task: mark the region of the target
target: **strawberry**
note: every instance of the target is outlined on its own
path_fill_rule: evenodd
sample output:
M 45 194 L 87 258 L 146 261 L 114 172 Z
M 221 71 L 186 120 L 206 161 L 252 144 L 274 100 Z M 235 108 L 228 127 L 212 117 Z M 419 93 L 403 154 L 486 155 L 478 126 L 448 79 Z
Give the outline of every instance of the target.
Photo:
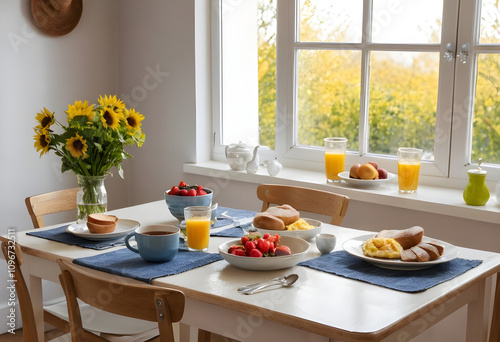
M 201 191 L 197 191 L 197 195 L 199 196 L 208 195 L 206 194 L 208 193 L 203 190 L 199 190 Z
M 262 237 L 262 239 L 266 239 L 271 235 L 269 233 L 265 233 Z
M 169 195 L 177 195 L 180 189 L 178 188 L 180 187 L 174 186 L 173 186 L 169 192 Z
M 262 257 L 263 255 L 261 251 L 257 249 L 253 249 L 249 252 L 248 256 L 251 257 Z
M 188 194 L 188 190 L 184 189 L 181 189 L 178 193 L 177 195 L 180 196 L 187 196 Z
M 268 253 L 270 256 L 274 256 L 275 252 L 275 247 L 273 243 L 269 243 L 269 246 Z
M 187 196 L 196 196 L 197 194 L 195 189 L 189 189 L 191 190 L 187 191 Z
M 247 256 L 244 250 L 240 249 L 236 249 L 232 251 L 231 254 L 239 256 L 243 256 L 245 257 Z
M 256 246 L 254 242 L 253 241 L 249 241 L 245 243 L 245 250 L 249 255 L 251 251 L 256 248 Z
M 228 250 L 228 253 L 233 254 L 234 254 L 233 252 L 238 249 L 243 251 L 244 253 L 244 249 L 243 245 L 231 245 Z
M 184 188 L 188 186 L 184 181 L 181 181 L 179 184 L 179 188 Z
M 291 251 L 289 247 L 287 246 L 279 245 L 281 246 L 277 246 L 275 250 L 275 254 L 276 256 L 291 255 Z
M 270 243 L 266 240 L 262 239 L 260 239 L 257 244 L 257 249 L 261 251 L 264 254 L 268 253 L 270 247 Z
M 243 245 L 247 244 L 245 243 L 249 241 L 249 237 L 247 236 L 243 236 L 241 239 L 242 245 Z

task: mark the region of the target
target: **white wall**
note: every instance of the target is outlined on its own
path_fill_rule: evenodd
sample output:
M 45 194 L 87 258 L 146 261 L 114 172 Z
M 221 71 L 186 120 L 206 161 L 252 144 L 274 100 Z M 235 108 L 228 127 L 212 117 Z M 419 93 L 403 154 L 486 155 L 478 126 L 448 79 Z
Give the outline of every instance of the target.
M 3 122 L 0 138 L 0 155 L 1 165 L 0 234 L 5 234 L 8 226 L 22 230 L 32 228 L 24 203 L 24 197 L 35 194 L 75 186 L 75 177 L 68 173 L 61 176 L 59 159 L 52 154 L 39 158 L 33 147 L 32 139 L 36 113 L 45 105 L 61 119 L 68 104 L 80 98 L 95 102 L 100 94 L 117 94 L 144 115 L 143 130 L 146 134 L 146 142 L 143 147 L 128 150 L 135 158 L 124 163 L 125 181 L 116 176 L 106 181 L 110 209 L 162 199 L 164 191 L 181 180 L 191 183 L 210 184 L 217 186 L 215 196 L 220 205 L 259 210 L 260 204 L 255 195 L 256 184 L 222 181 L 216 178 L 183 174 L 182 163 L 204 159 L 204 155 L 196 155 L 196 144 L 203 145 L 205 140 L 196 142 L 196 116 L 210 115 L 205 105 L 196 101 L 196 93 L 204 90 L 195 87 L 195 65 L 202 66 L 203 62 L 195 62 L 194 15 L 195 2 L 206 0 L 85 0 L 82 20 L 72 33 L 58 38 L 47 37 L 33 25 L 29 10 L 29 1 L 0 1 L 0 36 L 0 114 Z M 469 245 L 471 226 L 474 230 L 475 245 L 487 240 L 490 232 L 497 227 L 438 215 L 399 210 L 376 205 L 365 205 L 353 202 L 349 211 L 366 213 L 362 215 L 349 215 L 344 222 L 346 226 L 375 229 L 388 224 L 396 226 L 406 224 L 406 217 L 418 218 L 429 225 L 438 238 L 443 236 L 457 244 Z M 5 328 L 3 322 L 7 291 L 0 285 L 0 334 Z M 0 270 L 0 283 L 5 283 L 4 276 Z M 205 51 L 196 56 L 203 60 Z

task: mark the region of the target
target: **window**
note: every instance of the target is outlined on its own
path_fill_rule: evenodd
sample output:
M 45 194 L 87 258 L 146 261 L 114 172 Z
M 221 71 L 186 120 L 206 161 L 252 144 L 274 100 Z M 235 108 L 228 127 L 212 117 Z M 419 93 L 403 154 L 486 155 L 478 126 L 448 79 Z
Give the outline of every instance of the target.
M 330 136 L 348 137 L 347 165 L 373 160 L 394 173 L 397 169 L 396 152 L 399 146 L 423 148 L 422 175 L 456 178 L 465 178 L 468 170 L 480 157 L 492 180 L 500 178 L 500 6 L 497 0 L 294 0 L 213 0 L 214 124 L 214 158 L 223 160 L 223 146 L 240 141 L 263 146 L 261 158 L 277 157 L 286 165 L 321 170 L 323 163 L 323 138 Z

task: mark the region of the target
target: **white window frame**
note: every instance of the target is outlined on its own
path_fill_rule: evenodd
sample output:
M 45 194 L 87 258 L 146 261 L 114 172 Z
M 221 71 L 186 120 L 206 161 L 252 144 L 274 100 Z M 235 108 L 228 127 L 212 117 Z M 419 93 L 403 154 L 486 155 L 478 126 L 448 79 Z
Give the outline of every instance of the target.
M 470 150 L 470 138 L 464 139 L 472 134 L 472 117 L 473 101 L 463 106 L 463 99 L 472 98 L 474 85 L 471 80 L 475 79 L 477 53 L 500 51 L 499 46 L 478 45 L 479 26 L 471 16 L 465 18 L 461 15 L 458 23 L 459 12 L 476 14 L 480 7 L 480 0 L 444 0 L 441 44 L 386 44 L 368 42 L 367 36 L 371 15 L 371 4 L 373 0 L 364 0 L 363 27 L 362 43 L 306 43 L 298 42 L 298 34 L 295 29 L 298 15 L 294 0 L 277 0 L 278 5 L 277 50 L 277 101 L 275 150 L 260 149 L 261 160 L 271 159 L 277 156 L 284 166 L 322 171 L 324 167 L 323 147 L 298 146 L 296 140 L 297 135 L 296 90 L 294 85 L 297 78 L 297 51 L 302 48 L 355 49 L 362 52 L 362 87 L 368 87 L 368 81 L 364 75 L 368 75 L 370 51 L 401 51 L 436 52 L 440 54 L 440 61 L 437 110 L 436 115 L 436 135 L 434 157 L 434 162 L 423 162 L 421 170 L 422 180 L 433 179 L 453 178 L 454 181 L 467 178 L 467 170 L 471 169 Z M 224 147 L 221 143 L 222 65 L 220 30 L 220 0 L 211 0 L 212 16 L 212 58 L 213 126 L 212 159 L 225 162 Z M 368 120 L 367 101 L 367 92 L 362 92 L 360 115 L 360 155 L 356 153 L 349 153 L 346 158 L 346 165 L 375 161 L 391 172 L 397 172 L 397 161 L 395 156 L 389 157 L 365 153 L 369 148 L 361 143 L 368 134 L 365 124 Z M 452 42 L 455 56 L 463 42 L 470 42 L 469 61 L 463 65 L 456 57 L 450 63 L 443 58 L 448 44 Z M 493 165 L 483 166 L 492 177 L 500 178 L 500 167 Z M 461 86 L 465 82 L 472 85 L 468 88 Z

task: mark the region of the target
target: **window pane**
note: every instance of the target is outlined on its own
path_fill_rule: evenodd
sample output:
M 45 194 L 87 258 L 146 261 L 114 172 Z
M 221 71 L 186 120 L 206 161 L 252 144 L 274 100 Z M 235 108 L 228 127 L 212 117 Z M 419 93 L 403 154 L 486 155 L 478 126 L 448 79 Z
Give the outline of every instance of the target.
M 424 150 L 423 159 L 433 161 L 438 87 L 439 53 L 387 52 L 373 52 L 371 56 L 370 69 L 369 119 L 370 130 L 369 137 L 369 151 L 373 153 L 395 155 L 399 146 L 420 148 Z
M 396 43 L 413 44 L 436 43 L 440 43 L 443 6 L 443 0 L 401 0 L 397 1 L 391 0 L 374 0 L 373 7 L 372 32 L 372 42 L 377 43 Z
M 500 43 L 500 2 L 497 0 L 482 0 L 481 14 L 480 35 L 480 42 L 484 44 L 496 44 Z
M 472 154 L 471 158 L 473 161 L 481 158 L 486 163 L 491 163 L 500 164 L 500 54 L 480 54 L 478 57 L 478 73 L 476 87 L 476 93 L 474 110 L 473 129 Z
M 300 50 L 298 57 L 298 141 L 299 145 L 323 146 L 323 138 L 331 136 L 342 136 L 348 139 L 348 150 L 358 151 L 358 141 L 360 98 L 360 65 L 361 55 L 360 51 Z
M 276 77 L 276 1 L 264 0 L 246 0 L 237 2 L 231 1 L 222 1 L 222 62 L 222 143 L 226 145 L 240 141 L 255 145 L 268 146 L 273 149 L 275 145 L 274 130 L 275 123 Z
M 363 4 L 363 0 L 351 0 L 347 1 L 343 0 L 300 0 L 300 19 L 299 40 L 313 42 L 361 42 Z

